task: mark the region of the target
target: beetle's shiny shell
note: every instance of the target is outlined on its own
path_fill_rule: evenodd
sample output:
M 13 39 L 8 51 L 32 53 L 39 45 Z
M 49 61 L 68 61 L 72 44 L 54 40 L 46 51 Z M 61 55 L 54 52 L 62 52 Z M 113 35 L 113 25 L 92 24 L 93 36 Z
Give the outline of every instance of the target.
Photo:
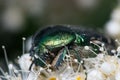
M 47 50 L 53 51 L 57 48 L 70 44 L 71 42 L 75 40 L 75 35 L 69 27 L 59 26 L 61 25 L 57 26 L 50 26 L 46 28 L 41 30 L 42 31 L 38 31 L 38 34 L 37 32 L 33 38 L 33 43 L 34 47 L 35 47 L 39 48 L 40 52 L 44 52 L 45 50 L 43 49 L 49 49 Z

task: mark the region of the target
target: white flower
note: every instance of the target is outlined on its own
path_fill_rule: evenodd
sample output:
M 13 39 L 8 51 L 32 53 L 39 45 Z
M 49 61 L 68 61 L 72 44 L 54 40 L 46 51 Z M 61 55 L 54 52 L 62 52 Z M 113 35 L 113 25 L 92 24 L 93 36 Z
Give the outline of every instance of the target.
M 114 73 L 116 69 L 116 65 L 114 63 L 104 62 L 103 64 L 102 62 L 101 68 L 100 68 L 103 73 L 107 75 L 114 74 Z
M 120 72 L 117 72 L 115 76 L 115 80 L 120 80 Z M 119 71 L 120 71 L 120 70 L 119 69 Z
M 119 21 L 111 20 L 105 25 L 105 29 L 107 33 L 111 36 L 116 36 L 120 34 L 120 25 Z
M 24 54 L 19 58 L 18 62 L 22 70 L 29 70 L 29 68 L 32 62 L 32 60 L 29 53 L 25 54 Z
M 88 71 L 87 80 L 105 80 L 103 74 L 98 70 L 95 69 L 91 70 L 89 73 Z
M 113 37 L 115 37 L 119 38 L 120 36 L 120 7 L 118 6 L 119 7 L 115 8 L 111 14 L 111 18 L 105 25 L 105 29 L 107 33 L 108 34 Z M 120 5 L 120 4 L 119 3 L 119 5 Z
M 43 62 L 47 65 L 43 67 L 39 66 L 32 65 L 31 70 L 29 70 L 30 67 L 32 63 L 32 58 L 29 53 L 27 53 L 25 54 L 24 50 L 23 53 L 24 53 L 18 60 L 18 62 L 21 69 L 19 69 L 13 64 L 8 63 L 8 66 L 9 70 L 7 74 L 0 68 L 0 70 L 3 74 L 0 78 L 3 79 L 3 78 L 13 80 L 120 80 L 120 61 L 119 57 L 118 57 L 120 53 L 119 46 L 118 47 L 114 52 L 116 52 L 117 53 L 112 56 L 108 55 L 105 50 L 103 46 L 105 45 L 98 47 L 101 49 L 101 53 L 98 54 L 93 51 L 89 46 L 84 46 L 84 48 L 83 50 L 91 51 L 91 54 L 95 54 L 97 56 L 95 57 L 89 57 L 89 55 L 86 59 L 86 57 L 80 61 L 77 60 L 79 59 L 75 57 L 72 51 L 69 51 L 69 54 L 65 54 L 65 59 L 64 57 L 63 62 L 59 63 L 62 65 L 56 67 L 52 66 L 43 61 Z M 5 48 L 3 45 L 2 47 L 6 54 Z M 36 56 L 36 58 L 41 58 L 38 56 Z
M 115 9 L 114 9 L 111 15 L 111 19 L 120 21 L 120 15 L 119 17 L 120 13 L 120 8 L 119 7 Z

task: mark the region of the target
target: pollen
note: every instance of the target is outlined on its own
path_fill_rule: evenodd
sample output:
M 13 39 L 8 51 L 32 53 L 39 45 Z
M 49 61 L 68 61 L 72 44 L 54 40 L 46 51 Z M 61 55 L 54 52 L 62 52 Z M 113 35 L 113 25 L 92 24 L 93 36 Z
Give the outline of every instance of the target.
M 77 76 L 76 80 L 84 80 L 79 76 Z
M 59 80 L 55 77 L 52 77 L 47 80 Z

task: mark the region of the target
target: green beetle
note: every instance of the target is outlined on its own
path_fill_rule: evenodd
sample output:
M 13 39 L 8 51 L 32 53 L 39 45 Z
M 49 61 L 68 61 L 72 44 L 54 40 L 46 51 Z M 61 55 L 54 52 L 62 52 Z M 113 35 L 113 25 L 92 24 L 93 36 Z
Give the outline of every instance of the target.
M 67 53 L 67 51 L 65 47 L 67 46 L 69 50 L 74 50 L 74 46 L 80 47 L 83 46 L 83 47 L 86 46 L 93 46 L 91 47 L 95 48 L 96 52 L 99 52 L 99 50 L 97 46 L 93 44 L 90 43 L 90 41 L 99 41 L 104 43 L 111 48 L 113 48 L 114 44 L 115 44 L 113 40 L 109 38 L 107 38 L 104 36 L 91 30 L 78 27 L 67 25 L 56 25 L 52 26 L 49 26 L 46 28 L 39 31 L 33 36 L 32 47 L 30 51 L 30 55 L 35 58 L 33 62 L 34 63 L 38 66 L 40 66 L 44 67 L 46 63 L 47 64 L 54 64 L 51 66 L 55 66 L 58 67 L 65 57 L 65 56 Z M 79 55 L 81 54 L 77 53 L 75 54 L 78 60 L 80 61 L 81 56 Z M 34 56 L 37 55 L 37 57 Z M 113 44 L 112 46 L 110 45 Z M 63 51 L 60 51 L 61 50 Z

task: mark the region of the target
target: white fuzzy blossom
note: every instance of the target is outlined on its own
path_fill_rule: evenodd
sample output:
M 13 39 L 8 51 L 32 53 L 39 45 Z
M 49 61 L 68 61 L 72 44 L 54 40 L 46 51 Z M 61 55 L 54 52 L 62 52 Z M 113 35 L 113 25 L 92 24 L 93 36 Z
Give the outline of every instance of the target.
M 115 80 L 120 80 L 120 72 L 117 72 L 115 76 Z
M 104 77 L 104 75 L 98 70 L 92 69 L 94 70 L 92 70 L 89 72 L 88 73 L 87 80 L 105 80 Z
M 98 54 L 91 49 L 92 48 L 88 46 L 84 46 L 82 49 L 86 51 L 90 51 L 91 53 L 97 55 L 94 57 L 85 57 L 81 60 L 79 62 L 79 58 L 76 58 L 73 53 L 75 53 L 74 52 L 67 50 L 70 52 L 67 54 L 65 54 L 65 57 L 61 63 L 61 65 L 56 68 L 51 65 L 53 64 L 49 64 L 43 61 L 44 62 L 46 66 L 42 67 L 40 66 L 36 66 L 33 62 L 33 66 L 32 63 L 34 59 L 34 58 L 30 56 L 30 53 L 25 53 L 23 50 L 23 54 L 22 56 L 18 58 L 18 63 L 20 67 L 19 69 L 16 65 L 15 65 L 7 61 L 8 67 L 8 73 L 5 73 L 0 66 L 0 73 L 1 71 L 2 75 L 0 75 L 0 80 L 4 79 L 11 80 L 120 80 L 120 57 L 119 59 L 120 53 L 120 46 L 117 47 L 119 48 L 112 50 L 111 51 L 111 52 L 115 52 L 114 56 L 113 54 L 112 56 L 107 54 L 108 52 L 106 50 L 104 45 L 103 45 L 99 47 L 101 51 L 102 52 Z M 2 46 L 3 50 L 4 49 L 6 55 L 5 46 Z M 40 58 L 37 54 L 33 57 Z M 80 49 L 82 48 L 76 47 Z M 31 65 L 31 70 L 30 68 Z M 106 51 L 107 53 L 105 53 Z
M 31 58 L 29 53 L 22 55 L 18 60 L 19 65 L 20 64 L 21 69 L 25 70 L 29 70 L 29 68 L 32 62 Z
M 105 28 L 105 29 L 107 33 L 108 34 L 113 37 L 115 37 L 119 38 L 120 36 L 120 5 L 119 7 L 120 3 L 117 8 L 114 9 L 111 15 L 110 20 L 106 23 Z
M 107 75 L 112 75 L 112 73 L 114 73 L 116 69 L 116 65 L 114 63 L 104 62 L 103 64 L 102 62 L 101 68 L 100 68 L 103 73 Z
M 97 55 L 96 57 L 92 58 L 85 58 L 80 62 L 79 63 L 77 59 L 72 59 L 72 58 L 71 55 L 65 55 L 70 57 L 71 57 L 71 58 L 64 60 L 68 62 L 63 63 L 62 67 L 61 67 L 58 69 L 54 70 L 50 69 L 50 66 L 44 68 L 37 66 L 33 66 L 31 71 L 29 71 L 29 68 L 32 62 L 31 55 L 30 57 L 28 53 L 22 55 L 18 60 L 18 62 L 20 66 L 21 70 L 19 70 L 12 64 L 10 64 L 8 65 L 10 73 L 8 74 L 4 74 L 4 78 L 14 80 L 87 80 L 85 79 L 90 80 L 120 80 L 120 59 L 118 57 L 120 52 L 119 49 L 118 51 L 119 47 L 118 45 L 118 49 L 115 51 L 119 54 L 112 56 L 105 54 L 102 53 Z M 85 70 L 82 66 L 83 61 L 84 61 L 84 64 Z M 1 76 L 1 79 L 3 79 L 3 76 Z M 71 63 L 74 63 L 74 65 L 72 64 L 71 66 Z M 16 74 L 17 74 L 17 76 L 13 75 Z M 85 47 L 86 49 L 86 46 Z M 23 73 L 20 73 L 21 72 Z

